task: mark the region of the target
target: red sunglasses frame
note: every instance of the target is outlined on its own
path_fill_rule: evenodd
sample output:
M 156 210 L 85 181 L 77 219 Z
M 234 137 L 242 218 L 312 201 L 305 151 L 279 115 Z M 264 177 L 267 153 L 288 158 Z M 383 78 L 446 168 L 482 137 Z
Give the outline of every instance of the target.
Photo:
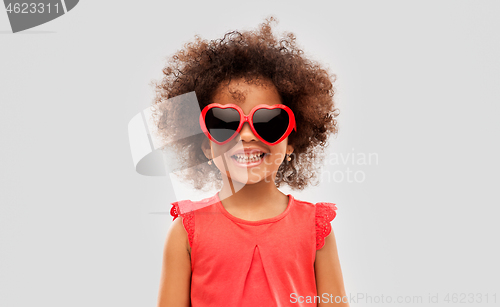
M 245 122 L 249 123 L 251 129 L 254 135 L 260 140 L 268 146 L 272 146 L 277 144 L 284 140 L 293 130 L 297 131 L 296 126 L 295 117 L 292 110 L 288 106 L 281 104 L 269 105 L 265 104 L 261 104 L 256 106 L 251 110 L 249 115 L 245 115 L 242 109 L 238 105 L 232 104 L 227 104 L 223 105 L 218 103 L 213 103 L 206 106 L 202 111 L 199 119 L 201 128 L 205 135 L 212 141 L 220 145 L 225 144 L 234 138 L 241 130 Z M 286 111 L 289 117 L 289 123 L 287 129 L 283 135 L 276 142 L 270 143 L 263 139 L 257 132 L 253 124 L 253 116 L 256 111 L 260 109 L 267 109 L 271 110 L 279 108 Z M 213 108 L 219 108 L 224 109 L 231 108 L 237 110 L 240 116 L 240 122 L 238 127 L 234 134 L 224 142 L 220 142 L 214 139 L 210 134 L 206 127 L 205 120 L 206 113 Z

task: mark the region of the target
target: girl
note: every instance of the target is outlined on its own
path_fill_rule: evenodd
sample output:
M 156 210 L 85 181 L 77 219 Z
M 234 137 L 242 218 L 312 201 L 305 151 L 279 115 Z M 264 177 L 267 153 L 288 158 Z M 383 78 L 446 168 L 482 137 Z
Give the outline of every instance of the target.
M 329 73 L 320 65 L 304 57 L 302 51 L 296 45 L 293 33 L 276 39 L 270 26 L 275 19 L 271 17 L 255 31 L 229 32 L 221 39 L 208 42 L 198 37 L 173 56 L 164 70 L 164 78 L 156 84 L 157 94 L 154 105 L 160 106 L 155 117 L 160 136 L 166 139 L 189 127 L 198 127 L 202 133 L 172 144 L 185 168 L 184 175 L 198 189 L 214 186 L 220 191 L 215 195 L 200 201 L 185 200 L 172 203 L 173 222 L 166 238 L 158 306 L 239 306 L 348 306 L 333 232 L 330 223 L 336 215 L 335 204 L 324 202 L 314 204 L 299 200 L 278 190 L 281 184 L 287 184 L 293 189 L 302 189 L 316 179 L 317 168 L 329 135 L 337 133 L 336 111 L 333 100 L 335 75 Z M 193 118 L 184 103 L 163 104 L 168 99 L 192 91 L 196 93 L 201 114 Z

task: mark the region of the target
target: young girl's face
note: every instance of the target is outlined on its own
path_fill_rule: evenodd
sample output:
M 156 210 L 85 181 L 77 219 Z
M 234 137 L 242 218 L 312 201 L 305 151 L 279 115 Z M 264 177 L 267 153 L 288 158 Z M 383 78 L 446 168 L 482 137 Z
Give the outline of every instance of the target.
M 237 136 L 227 143 L 220 145 L 206 139 L 203 145 L 203 149 L 207 158 L 213 158 L 214 163 L 223 174 L 238 182 L 246 184 L 251 184 L 263 181 L 274 183 L 274 179 L 277 173 L 279 167 L 285 158 L 285 155 L 293 153 L 293 147 L 288 144 L 288 138 L 275 145 L 271 146 L 267 145 L 258 139 L 253 133 L 248 123 L 244 123 L 243 127 Z M 216 93 L 213 99 L 213 103 L 218 103 L 223 105 L 230 104 L 234 104 L 240 107 L 247 116 L 256 105 L 265 104 L 269 105 L 282 104 L 281 98 L 274 85 L 269 81 L 260 80 L 259 84 L 246 83 L 243 78 L 233 80 L 227 85 L 221 86 Z

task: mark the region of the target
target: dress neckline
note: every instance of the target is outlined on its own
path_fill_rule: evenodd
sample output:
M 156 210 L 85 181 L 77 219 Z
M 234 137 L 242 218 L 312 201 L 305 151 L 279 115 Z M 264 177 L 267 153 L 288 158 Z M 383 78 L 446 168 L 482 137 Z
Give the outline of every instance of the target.
M 234 216 L 227 211 L 223 205 L 219 197 L 219 192 L 217 192 L 214 197 L 215 197 L 216 204 L 223 214 L 231 220 L 235 222 L 244 224 L 253 225 L 259 225 L 276 222 L 276 221 L 280 220 L 286 216 L 289 212 L 291 208 L 294 203 L 294 199 L 291 194 L 287 194 L 288 198 L 288 204 L 286 209 L 280 214 L 274 217 L 269 218 L 255 221 L 251 221 L 242 219 Z

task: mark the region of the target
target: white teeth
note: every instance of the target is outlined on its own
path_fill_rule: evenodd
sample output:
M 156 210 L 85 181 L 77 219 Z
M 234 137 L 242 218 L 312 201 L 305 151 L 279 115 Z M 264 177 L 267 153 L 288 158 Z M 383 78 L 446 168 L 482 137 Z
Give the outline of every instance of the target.
M 239 154 L 233 155 L 238 162 L 255 162 L 260 160 L 261 159 L 262 159 L 261 155 L 263 155 L 262 153 L 260 154 L 245 155 Z

